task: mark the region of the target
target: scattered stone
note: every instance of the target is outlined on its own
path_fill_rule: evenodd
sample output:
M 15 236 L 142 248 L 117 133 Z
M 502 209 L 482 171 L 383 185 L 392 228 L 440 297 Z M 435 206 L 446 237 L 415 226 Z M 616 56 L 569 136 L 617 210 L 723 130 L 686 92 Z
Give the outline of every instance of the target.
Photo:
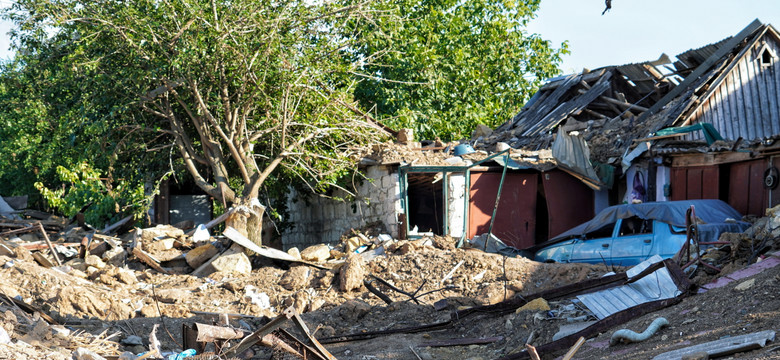
M 307 266 L 293 266 L 286 272 L 282 276 L 279 281 L 279 285 L 280 285 L 287 290 L 294 291 L 302 288 L 308 284 L 311 274 L 311 269 Z
M 343 319 L 348 322 L 354 322 L 362 318 L 371 310 L 371 306 L 364 302 L 357 300 L 348 300 L 340 306 L 338 310 L 339 316 Z
M 525 311 L 547 311 L 551 309 L 548 303 L 545 299 L 541 298 L 537 298 L 518 308 L 515 312 L 516 314 Z
M 180 302 L 184 299 L 187 299 L 191 294 L 189 291 L 181 289 L 162 289 L 154 291 L 158 300 L 165 303 L 176 303 Z
M 105 358 L 92 351 L 85 348 L 80 347 L 73 351 L 72 356 L 73 360 L 106 360 Z
M 346 262 L 339 272 L 339 286 L 341 291 L 350 291 L 362 288 L 365 273 L 364 266 L 364 261 L 362 257 L 356 254 L 350 254 L 347 258 Z
M 320 244 L 308 247 L 300 253 L 302 259 L 305 260 L 315 262 L 323 262 L 330 258 L 330 247 L 325 244 Z
M 309 295 L 304 292 L 297 292 L 293 297 L 293 301 L 292 305 L 296 311 L 297 313 L 301 314 L 305 312 L 309 303 L 308 296 Z
M 75 258 L 66 262 L 64 265 L 70 266 L 73 270 L 77 270 L 83 272 L 85 272 L 88 266 L 85 261 L 84 259 L 79 258 Z
M 184 231 L 180 229 L 170 225 L 157 225 L 156 227 L 143 229 L 141 233 L 141 241 L 145 244 L 150 244 L 155 241 L 164 238 L 178 238 L 184 236 Z
M 122 269 L 118 269 L 118 270 L 115 276 L 121 282 L 130 285 L 136 284 L 138 282 L 137 277 L 136 277 L 134 272 L 128 270 Z
M 489 127 L 485 125 L 481 124 L 477 124 L 472 134 L 472 139 L 475 139 L 481 137 L 486 137 L 490 136 L 493 132 L 493 130 Z
M 504 287 L 503 284 L 498 283 L 494 283 L 484 287 L 477 296 L 477 300 L 481 302 L 482 304 L 487 305 L 493 304 L 509 299 L 514 296 L 514 292 Z
M 301 256 L 300 250 L 296 247 L 293 247 L 289 249 L 288 248 L 287 253 L 297 259 L 302 259 Z
M 134 335 L 129 335 L 121 340 L 120 343 L 121 344 L 125 346 L 128 346 L 143 345 L 143 340 L 140 336 Z
M 400 129 L 398 132 L 397 139 L 399 143 L 406 144 L 414 141 L 414 134 L 413 129 L 409 129 L 405 128 L 404 129 Z
M 241 245 L 234 244 L 228 251 L 211 263 L 211 265 L 216 271 L 225 272 L 233 272 L 245 275 L 250 274 L 252 269 L 251 262 L 240 246 Z
M 734 290 L 743 291 L 749 289 L 754 286 L 755 282 L 755 279 L 750 279 L 748 280 L 743 282 L 735 286 Z
M 160 252 L 171 249 L 175 246 L 174 245 L 175 239 L 171 238 L 165 238 L 165 239 L 154 241 L 148 243 L 144 243 L 144 248 L 147 252 L 154 253 Z
M 105 262 L 102 261 L 101 258 L 95 255 L 87 255 L 84 260 L 84 261 L 87 266 L 91 266 L 96 268 L 98 269 L 102 269 L 106 266 Z
M 127 256 L 127 252 L 120 246 L 110 249 L 103 253 L 101 259 L 108 264 L 118 267 L 122 266 L 126 262 Z
M 185 256 L 186 261 L 188 265 L 194 269 L 196 269 L 204 263 L 209 260 L 218 253 L 218 249 L 210 243 L 203 245 L 199 246 L 189 251 Z

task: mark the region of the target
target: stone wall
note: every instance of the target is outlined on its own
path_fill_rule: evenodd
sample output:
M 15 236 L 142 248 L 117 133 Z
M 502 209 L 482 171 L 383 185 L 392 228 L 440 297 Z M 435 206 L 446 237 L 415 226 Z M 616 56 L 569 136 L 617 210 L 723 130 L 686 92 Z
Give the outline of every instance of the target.
M 400 195 L 399 175 L 394 168 L 386 166 L 371 166 L 366 169 L 366 177 L 358 187 L 355 201 L 340 201 L 316 195 L 308 195 L 307 200 L 301 195 L 293 193 L 289 195 L 288 205 L 290 220 L 294 223 L 294 227 L 282 234 L 282 245 L 284 250 L 294 247 L 302 249 L 308 246 L 321 243 L 334 244 L 338 242 L 340 237 L 351 228 L 360 229 L 368 223 L 379 221 L 384 224 L 391 236 L 398 237 L 399 226 L 397 220 L 397 214 L 403 213 Z M 331 196 L 335 198 L 346 198 L 347 194 L 341 190 L 335 190 Z

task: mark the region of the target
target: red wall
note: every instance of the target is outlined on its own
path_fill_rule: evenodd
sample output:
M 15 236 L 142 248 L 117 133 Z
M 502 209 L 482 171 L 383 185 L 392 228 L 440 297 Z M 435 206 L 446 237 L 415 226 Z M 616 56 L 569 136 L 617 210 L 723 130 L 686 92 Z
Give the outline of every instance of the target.
M 534 245 L 535 241 L 534 237 L 536 222 L 536 216 L 535 212 L 537 191 L 538 173 L 507 173 L 505 178 L 500 200 L 493 227 L 493 234 L 508 245 L 520 249 Z M 492 215 L 501 178 L 501 172 L 471 172 L 471 181 L 469 214 L 468 237 L 483 234 L 488 232 Z

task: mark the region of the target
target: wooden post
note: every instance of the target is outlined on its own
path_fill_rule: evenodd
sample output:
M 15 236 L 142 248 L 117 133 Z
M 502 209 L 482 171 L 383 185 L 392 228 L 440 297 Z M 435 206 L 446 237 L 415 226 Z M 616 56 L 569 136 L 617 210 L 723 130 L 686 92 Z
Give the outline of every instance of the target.
M 62 266 L 62 263 L 57 254 L 42 224 L 39 221 L 38 225 L 42 234 L 43 234 L 45 240 L 52 254 L 59 266 Z

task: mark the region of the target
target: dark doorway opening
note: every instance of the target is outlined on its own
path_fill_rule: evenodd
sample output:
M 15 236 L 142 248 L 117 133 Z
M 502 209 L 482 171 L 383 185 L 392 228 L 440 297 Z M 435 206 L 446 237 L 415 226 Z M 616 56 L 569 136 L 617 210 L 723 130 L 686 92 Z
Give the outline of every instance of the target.
M 436 235 L 443 235 L 443 225 L 444 209 L 442 176 L 435 173 L 408 173 L 407 178 L 407 185 L 409 224 L 409 229 L 413 230 L 416 226 L 419 233 L 428 232 L 432 232 Z

